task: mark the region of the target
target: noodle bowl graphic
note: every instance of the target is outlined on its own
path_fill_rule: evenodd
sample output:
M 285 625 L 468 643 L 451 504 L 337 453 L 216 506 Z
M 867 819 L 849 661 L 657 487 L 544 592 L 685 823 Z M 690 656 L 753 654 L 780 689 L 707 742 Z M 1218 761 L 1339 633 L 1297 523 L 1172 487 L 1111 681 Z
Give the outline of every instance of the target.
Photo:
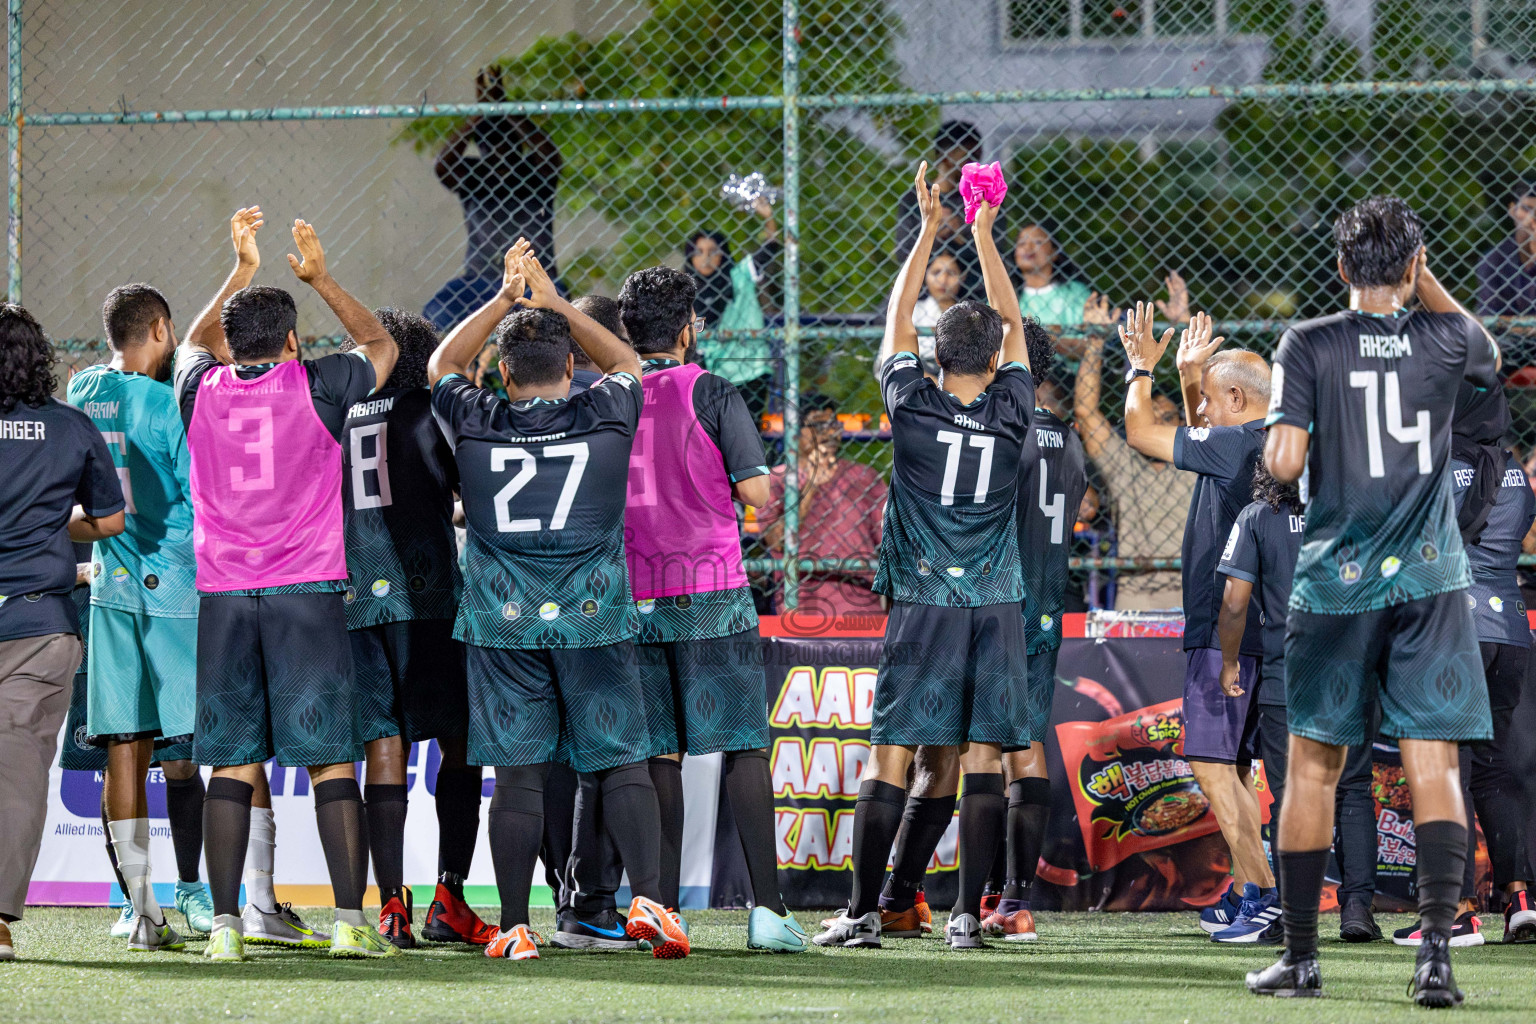
M 1136 831 L 1149 836 L 1167 835 L 1194 823 L 1204 816 L 1210 807 L 1207 799 L 1196 787 L 1164 793 L 1144 803 L 1133 814 L 1133 826 Z

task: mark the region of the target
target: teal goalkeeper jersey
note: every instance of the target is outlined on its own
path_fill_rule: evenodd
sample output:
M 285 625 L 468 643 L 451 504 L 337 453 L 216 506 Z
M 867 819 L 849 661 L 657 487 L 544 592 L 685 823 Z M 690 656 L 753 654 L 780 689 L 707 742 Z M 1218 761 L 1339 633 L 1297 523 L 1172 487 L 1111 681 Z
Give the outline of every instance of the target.
M 113 460 L 126 502 L 126 528 L 123 534 L 94 543 L 91 603 L 104 607 L 175 619 L 197 617 L 196 566 L 192 540 L 193 517 L 190 499 L 188 448 L 180 411 L 171 387 L 142 374 L 117 370 L 103 364 L 79 372 L 69 381 L 66 400 L 86 413 L 102 433 Z

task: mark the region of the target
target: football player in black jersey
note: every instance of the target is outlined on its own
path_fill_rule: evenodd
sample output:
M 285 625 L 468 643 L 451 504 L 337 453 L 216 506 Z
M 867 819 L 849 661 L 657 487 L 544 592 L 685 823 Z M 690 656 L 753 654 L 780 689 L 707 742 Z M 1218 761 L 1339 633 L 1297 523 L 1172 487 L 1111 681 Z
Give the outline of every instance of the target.
M 1287 799 L 1282 807 L 1279 853 L 1286 951 L 1278 963 L 1246 977 L 1255 994 L 1316 995 L 1322 991 L 1317 959 L 1317 912 L 1333 829 L 1334 792 L 1348 746 L 1367 740 L 1370 709 L 1380 699 L 1382 733 L 1398 741 L 1414 803 L 1418 891 L 1423 939 L 1410 989 L 1419 1005 L 1445 1007 L 1460 1003 L 1448 953 L 1467 852 L 1466 811 L 1461 790 L 1457 743 L 1492 739 L 1493 729 L 1472 614 L 1466 603 L 1471 577 L 1447 478 L 1452 420 L 1462 379 L 1484 389 L 1497 387 L 1498 350 L 1491 337 L 1442 286 L 1427 266 L 1421 221 L 1405 201 L 1379 195 L 1344 212 L 1334 223 L 1338 270 L 1351 290 L 1348 310 L 1296 325 L 1283 335 L 1275 359 L 1265 462 L 1276 479 L 1292 483 L 1308 473 L 1309 503 L 1288 613 L 1285 657 L 1290 749 Z
M 958 747 L 965 780 L 960 805 L 960 894 L 946 934 L 953 948 L 980 948 L 982 891 L 993 861 L 1005 806 L 1000 748 L 1027 744 L 1025 707 L 1015 683 L 1026 676 L 1026 641 L 1019 607 L 1024 595 L 1015 522 L 1020 458 L 1033 413 L 1034 392 L 1017 299 L 990 236 L 997 209 L 983 202 L 972 224 L 992 308 L 967 300 L 946 310 L 935 327 L 940 383 L 923 376 L 912 315 L 939 223 L 945 216 L 937 189 L 925 184 L 926 164 L 914 183 L 925 227 L 893 287 L 882 354 L 882 389 L 893 432 L 893 471 L 874 590 L 893 598 L 875 692 L 870 757 L 862 777 L 853 833 L 854 885 L 850 905 L 814 942 L 823 946 L 878 947 L 880 943 L 879 887 L 906 801 L 907 772 L 918 745 Z
M 528 927 L 528 894 L 543 833 L 545 765 L 555 760 L 600 777 L 604 815 L 635 892 L 625 928 L 630 938 L 647 942 L 658 959 L 688 955 L 687 927 L 677 913 L 656 902 L 660 894 L 660 820 L 655 790 L 645 766 L 648 744 L 643 696 L 631 641 L 638 627 L 628 585 L 623 533 L 629 457 L 641 407 L 640 364 L 632 349 L 560 297 L 548 275 L 522 240 L 506 254 L 503 286 L 496 296 L 444 339 L 428 363 L 433 412 L 455 452 L 468 535 L 465 582 L 454 633 L 466 645 L 470 715 L 468 753 L 471 763 L 496 766 L 497 782 L 490 809 L 489 833 L 501 902 L 501 929 L 486 955 L 517 960 L 538 959 L 537 940 Z M 475 386 L 466 378 L 468 364 L 494 330 L 510 401 Z M 573 337 L 606 375 L 585 391 L 570 396 Z
M 385 387 L 350 407 L 343 432 L 343 501 L 349 577 L 346 610 L 353 659 L 358 719 L 367 762 L 365 796 L 374 875 L 381 893 L 380 933 L 400 948 L 413 948 L 411 895 L 404 884 L 403 855 L 407 800 L 407 763 L 411 744 L 436 739 L 441 753 L 435 791 L 439 828 L 439 883 L 422 935 L 431 940 L 487 945 L 497 931 L 478 919 L 462 898 L 478 829 L 482 769 L 465 764 L 468 715 L 463 648 L 451 635 L 460 582 L 452 520 L 457 474 L 452 452 L 432 416 L 425 366 L 438 342 L 436 331 L 424 317 L 390 307 L 374 311 L 399 348 L 396 367 Z

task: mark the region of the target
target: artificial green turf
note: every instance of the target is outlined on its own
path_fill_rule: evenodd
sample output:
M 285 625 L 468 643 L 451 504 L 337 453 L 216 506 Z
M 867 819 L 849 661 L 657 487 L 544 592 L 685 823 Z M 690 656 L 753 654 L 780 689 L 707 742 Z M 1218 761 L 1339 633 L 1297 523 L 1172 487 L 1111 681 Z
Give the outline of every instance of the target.
M 322 954 L 263 950 L 246 964 L 214 964 L 201 958 L 202 941 L 189 942 L 187 953 L 134 954 L 106 935 L 115 913 L 100 909 L 33 909 L 16 929 L 21 962 L 0 964 L 0 1021 L 177 1022 L 215 1019 L 350 1024 L 378 1021 L 693 1021 L 813 1020 L 841 1024 L 863 1020 L 1169 1022 L 1244 1021 L 1373 1022 L 1423 1016 L 1403 995 L 1415 952 L 1383 942 L 1358 947 L 1326 940 L 1322 951 L 1326 1000 L 1261 1000 L 1243 991 L 1243 973 L 1275 959 L 1273 947 L 1222 947 L 1205 939 L 1193 914 L 1043 914 L 1040 941 L 965 953 L 949 952 L 940 939 L 889 940 L 881 951 L 835 950 L 785 956 L 745 951 L 745 912 L 697 912 L 690 915 L 695 953 L 682 962 L 663 962 L 640 953 L 576 953 L 547 949 L 540 962 L 490 962 L 477 950 L 433 946 L 390 961 L 332 961 Z M 1490 945 L 1454 952 L 1458 981 L 1467 994 L 1461 1020 L 1529 1022 L 1536 1017 L 1536 945 Z M 550 934 L 553 914 L 535 911 L 534 927 Z M 1333 938 L 1337 917 L 1323 917 L 1324 939 Z M 1409 919 L 1382 917 L 1385 932 Z M 329 919 L 326 910 L 309 910 L 312 923 Z M 802 923 L 814 930 L 816 914 L 801 913 Z

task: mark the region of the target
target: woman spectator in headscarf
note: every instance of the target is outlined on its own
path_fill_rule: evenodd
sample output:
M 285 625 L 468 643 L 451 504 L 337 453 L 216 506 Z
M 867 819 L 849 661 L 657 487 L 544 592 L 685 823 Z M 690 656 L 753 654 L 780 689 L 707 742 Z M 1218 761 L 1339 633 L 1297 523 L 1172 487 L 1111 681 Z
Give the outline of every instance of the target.
M 713 230 L 697 230 L 684 245 L 684 270 L 696 284 L 695 314 L 704 320 L 704 332 L 721 331 L 761 330 L 766 324 L 756 290 L 781 250 L 772 205 L 759 197 L 752 210 L 764 220 L 762 246 L 739 263 L 734 261 L 723 233 Z M 700 361 L 712 372 L 738 385 L 755 417 L 761 413 L 771 391 L 776 363 L 768 340 L 760 338 L 730 340 L 700 337 L 697 348 Z

